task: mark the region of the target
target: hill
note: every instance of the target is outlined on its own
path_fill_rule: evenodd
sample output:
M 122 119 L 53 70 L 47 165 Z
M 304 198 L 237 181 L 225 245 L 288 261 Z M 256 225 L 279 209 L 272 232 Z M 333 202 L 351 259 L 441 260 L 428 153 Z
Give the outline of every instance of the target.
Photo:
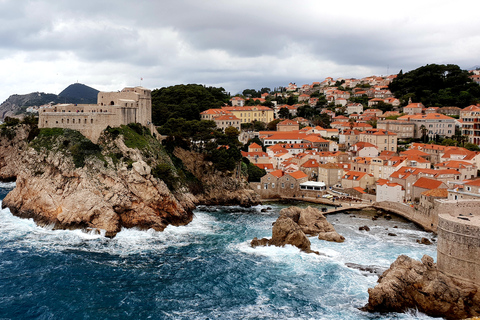
M 0 120 L 8 116 L 12 116 L 25 113 L 27 107 L 32 106 L 38 106 L 50 103 L 80 103 L 84 104 L 95 103 L 97 102 L 97 95 L 99 91 L 88 86 L 78 83 L 70 85 L 66 88 L 58 95 L 50 93 L 37 92 L 21 95 L 16 94 L 12 95 L 0 105 Z
M 97 96 L 99 91 L 93 88 L 80 83 L 76 83 L 70 85 L 66 88 L 58 95 L 58 99 L 66 101 L 70 103 L 85 104 L 93 104 L 97 103 Z

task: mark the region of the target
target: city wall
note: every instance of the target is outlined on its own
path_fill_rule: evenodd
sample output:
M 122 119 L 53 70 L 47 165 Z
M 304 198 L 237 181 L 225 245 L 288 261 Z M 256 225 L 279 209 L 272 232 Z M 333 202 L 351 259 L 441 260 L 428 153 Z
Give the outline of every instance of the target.
M 394 202 L 384 201 L 382 202 L 378 202 L 373 205 L 373 207 L 385 210 L 390 211 L 411 221 L 419 225 L 424 229 L 428 231 L 436 232 L 438 221 L 438 217 L 433 210 L 418 210 L 406 204 L 402 203 Z
M 439 217 L 437 253 L 437 265 L 439 270 L 448 276 L 480 286 L 480 216 L 472 218 L 468 221 L 449 214 L 441 214 Z

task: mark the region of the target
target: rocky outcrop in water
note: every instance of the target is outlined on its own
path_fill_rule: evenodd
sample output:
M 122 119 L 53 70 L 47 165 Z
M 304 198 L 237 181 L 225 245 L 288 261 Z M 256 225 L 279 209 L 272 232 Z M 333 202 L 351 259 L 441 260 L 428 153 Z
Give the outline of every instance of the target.
M 288 217 L 294 221 L 301 229 L 305 234 L 313 236 L 318 236 L 319 240 L 323 240 L 337 242 L 342 242 L 346 239 L 337 233 L 333 225 L 328 222 L 323 214 L 317 209 L 310 206 L 304 209 L 297 207 L 293 206 L 291 207 L 282 209 L 280 212 L 280 216 L 284 216 Z
M 260 239 L 254 238 L 251 243 L 251 247 L 264 246 L 272 246 L 282 247 L 286 245 L 292 245 L 298 248 L 302 251 L 309 253 L 313 252 L 318 254 L 318 252 L 311 250 L 311 245 L 310 240 L 306 236 L 297 223 L 294 222 L 291 218 L 284 216 L 280 216 L 274 224 L 272 230 L 272 238 L 270 239 L 264 238 Z
M 480 291 L 478 287 L 467 283 L 461 283 L 441 273 L 431 257 L 425 255 L 420 262 L 402 254 L 397 259 L 383 275 L 379 278 L 377 287 L 368 289 L 369 297 L 368 304 L 361 310 L 373 312 L 404 312 L 410 309 L 416 309 L 428 315 L 436 317 L 443 317 L 447 319 L 462 319 L 480 316 Z
M 254 238 L 251 243 L 252 247 L 272 245 L 281 247 L 289 244 L 297 247 L 301 250 L 308 253 L 312 252 L 318 254 L 318 252 L 311 250 L 311 244 L 306 235 L 319 236 L 319 239 L 329 241 L 342 242 L 346 239 L 339 235 L 319 210 L 311 207 L 304 209 L 296 207 L 283 208 L 280 212 L 280 216 L 274 224 L 272 230 L 272 239 L 263 238 L 261 239 Z

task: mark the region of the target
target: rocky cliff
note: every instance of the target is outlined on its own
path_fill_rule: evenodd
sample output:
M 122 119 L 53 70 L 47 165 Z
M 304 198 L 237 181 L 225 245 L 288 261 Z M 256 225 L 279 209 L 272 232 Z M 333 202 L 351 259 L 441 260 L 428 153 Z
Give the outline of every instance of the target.
M 171 189 L 166 185 L 176 178 L 177 173 L 169 158 L 164 152 L 159 142 L 152 137 L 135 133 L 133 129 L 125 126 L 122 130 L 106 132 L 97 146 L 75 131 L 59 129 L 42 129 L 37 137 L 30 142 L 28 138 L 32 129 L 28 126 L 24 125 L 9 129 L 9 136 L 0 133 L 0 179 L 17 181 L 16 188 L 8 193 L 1 206 L 10 208 L 12 213 L 18 216 L 32 218 L 38 223 L 52 225 L 56 228 L 76 228 L 105 230 L 105 236 L 113 236 L 123 227 L 162 230 L 169 224 L 182 225 L 191 221 L 196 199 L 181 184 L 171 185 Z
M 203 190 L 195 195 L 199 204 L 216 205 L 235 205 L 250 206 L 260 203 L 259 195 L 250 188 L 245 180 L 235 175 L 239 172 L 232 173 L 225 173 L 215 170 L 214 166 L 209 162 L 204 160 L 204 155 L 179 148 L 175 148 L 174 155 L 180 159 L 187 170 L 193 174 L 200 182 Z
M 428 315 L 436 317 L 443 317 L 449 319 L 462 319 L 480 316 L 480 288 L 468 283 L 462 283 L 441 273 L 431 257 L 425 255 L 420 262 L 402 254 L 379 279 L 376 287 L 368 290 L 369 296 L 368 304 L 362 310 L 373 312 L 404 312 L 409 309 L 416 309 Z

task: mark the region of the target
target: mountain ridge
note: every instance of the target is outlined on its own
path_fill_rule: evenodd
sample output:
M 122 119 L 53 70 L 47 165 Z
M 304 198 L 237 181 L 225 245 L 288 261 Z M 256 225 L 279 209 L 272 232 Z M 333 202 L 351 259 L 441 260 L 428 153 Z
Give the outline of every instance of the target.
M 13 116 L 24 113 L 25 113 L 28 106 L 38 106 L 51 103 L 66 103 L 89 104 L 96 104 L 99 90 L 80 83 L 75 83 L 68 86 L 58 95 L 50 93 L 38 92 L 34 92 L 22 95 L 14 94 L 5 100 L 0 106 L 0 120 L 8 116 Z

